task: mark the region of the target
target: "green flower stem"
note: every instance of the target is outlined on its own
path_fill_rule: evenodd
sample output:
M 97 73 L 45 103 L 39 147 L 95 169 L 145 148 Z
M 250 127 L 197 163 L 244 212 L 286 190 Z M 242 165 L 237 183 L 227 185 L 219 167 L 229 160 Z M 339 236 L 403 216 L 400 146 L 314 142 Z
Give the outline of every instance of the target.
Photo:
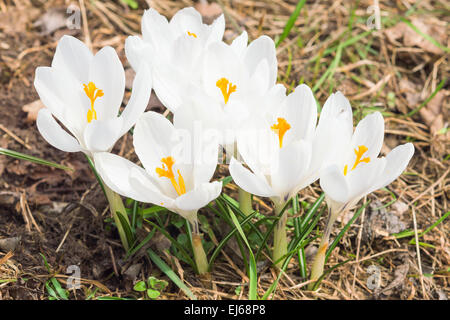
M 196 220 L 193 224 L 192 233 L 192 248 L 193 246 L 194 257 L 198 272 L 201 275 L 207 273 L 208 269 L 208 261 L 202 243 L 202 237 L 200 233 L 199 232 L 198 223 Z
M 123 203 L 122 199 L 119 194 L 118 194 L 112 190 L 105 184 L 95 168 L 95 165 L 93 160 L 90 156 L 86 155 L 89 164 L 107 199 L 109 203 L 111 213 L 117 227 L 122 244 L 125 250 L 128 251 L 132 245 L 129 241 L 126 235 L 125 229 L 120 220 L 117 213 L 119 212 L 124 219 L 128 224 L 128 229 L 130 229 L 130 224 L 126 210 Z
M 239 187 L 238 189 L 239 205 L 239 209 L 247 216 L 253 212 L 252 205 L 252 195 Z
M 118 216 L 119 213 L 125 219 L 129 227 L 130 224 L 126 210 L 123 203 L 122 199 L 119 194 L 110 189 L 105 183 L 104 186 L 104 191 L 110 206 L 110 210 L 118 230 L 121 241 L 124 248 L 127 252 L 129 250 L 131 245 L 128 241 L 124 227 L 121 221 Z
M 277 261 L 287 254 L 287 238 L 286 231 L 287 213 L 286 209 L 283 214 L 278 221 L 274 229 L 274 240 L 273 257 L 273 261 L 276 262 L 277 267 L 281 268 L 284 262 L 284 260 Z M 279 204 L 275 203 L 274 207 L 276 216 L 280 214 L 284 206 L 283 204 Z
M 324 269 L 326 254 L 329 245 L 329 241 L 331 230 L 333 225 L 340 213 L 340 211 L 336 212 L 332 212 L 329 208 L 329 216 L 326 228 L 325 233 L 324 233 L 317 252 L 312 266 L 310 279 L 316 281 L 322 276 Z M 313 282 L 308 285 L 308 290 L 312 290 L 315 286 L 315 282 Z

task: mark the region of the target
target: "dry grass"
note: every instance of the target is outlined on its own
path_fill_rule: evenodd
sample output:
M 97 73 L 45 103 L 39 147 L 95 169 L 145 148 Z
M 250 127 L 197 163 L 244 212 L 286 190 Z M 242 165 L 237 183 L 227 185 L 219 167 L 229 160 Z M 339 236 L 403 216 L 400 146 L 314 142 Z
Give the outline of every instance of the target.
M 355 122 L 376 109 L 385 115 L 386 136 L 382 151 L 384 155 L 397 145 L 409 141 L 414 143 L 416 152 L 406 172 L 387 188 L 367 196 L 373 202 L 350 229 L 332 255 L 328 266 L 353 258 L 350 262 L 336 269 L 326 277 L 319 292 L 305 291 L 296 260 L 292 261 L 273 299 L 437 299 L 449 296 L 449 224 L 447 219 L 419 240 L 429 246 L 416 246 L 408 243 L 414 236 L 398 239 L 391 235 L 406 227 L 420 233 L 449 211 L 448 204 L 449 179 L 448 175 L 449 133 L 446 129 L 449 117 L 449 87 L 446 81 L 449 73 L 448 32 L 448 5 L 435 1 L 420 1 L 403 0 L 395 2 L 380 1 L 382 30 L 370 29 L 367 25 L 369 1 L 307 1 L 289 35 L 278 47 L 279 81 L 291 89 L 302 81 L 314 88 L 316 98 L 322 105 L 331 92 L 341 90 L 350 100 L 355 111 Z M 127 34 L 140 34 L 140 18 L 144 8 L 151 6 L 170 18 L 180 8 L 194 5 L 194 1 L 139 1 L 141 7 L 135 11 L 118 1 L 73 1 L 82 11 L 83 28 L 77 30 L 59 29 L 46 35 L 32 25 L 47 12 L 64 13 L 71 1 L 28 1 L 0 0 L 0 108 L 15 108 L 17 116 L 23 117 L 22 106 L 37 99 L 32 84 L 35 68 L 40 65 L 49 65 L 59 36 L 69 33 L 82 39 L 95 50 L 110 44 L 118 51 L 125 65 L 124 45 Z M 264 33 L 277 40 L 295 7 L 296 1 L 247 0 L 241 1 L 218 0 L 218 5 L 225 14 L 227 22 L 226 40 L 230 41 L 245 29 L 253 40 Z M 170 264 L 200 299 L 244 299 L 246 290 L 236 293 L 235 288 L 248 283 L 241 261 L 226 255 L 216 262 L 210 288 L 199 281 L 175 259 Z M 12 149 L 23 150 L 28 145 L 36 151 L 39 142 L 43 149 L 51 147 L 28 136 L 30 128 L 22 122 L 2 122 L 3 126 L 14 132 L 23 143 L 5 133 L 3 142 L 7 140 Z M 20 279 L 21 262 L 7 255 L 0 255 L 0 279 Z M 276 278 L 275 271 L 264 265 L 259 272 L 258 290 L 262 295 Z M 370 265 L 375 265 L 380 269 L 381 288 L 374 290 L 368 287 Z M 14 288 L 15 282 L 0 282 L 0 297 L 21 298 Z M 435 46 L 399 18 L 404 17 L 424 32 L 434 37 L 444 49 Z M 312 202 L 321 190 L 315 184 L 300 194 L 302 200 Z M 45 288 L 39 280 L 32 298 L 45 297 Z M 204 19 L 211 21 L 217 8 L 203 7 Z M 116 285 L 114 295 L 127 295 L 131 290 L 128 286 Z M 168 299 L 185 298 L 182 294 L 174 290 L 161 296 Z M 15 191 L 12 185 L 0 177 L 1 189 Z M 119 153 L 130 156 L 131 152 L 122 140 Z M 82 285 L 87 289 L 96 287 L 94 278 Z M 260 200 L 258 207 L 267 212 L 267 204 Z M 8 236 L 8 229 L 0 227 L 2 237 Z M 111 264 L 117 259 L 111 249 Z M 78 195 L 85 197 L 86 187 Z M 28 261 L 27 273 L 33 269 Z M 438 89 L 437 95 L 427 100 Z

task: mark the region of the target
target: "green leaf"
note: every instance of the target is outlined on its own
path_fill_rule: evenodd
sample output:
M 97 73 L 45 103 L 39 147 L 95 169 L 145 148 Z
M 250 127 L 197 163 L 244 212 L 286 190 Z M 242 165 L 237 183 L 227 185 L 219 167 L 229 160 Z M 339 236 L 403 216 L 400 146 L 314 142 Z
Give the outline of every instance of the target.
M 131 8 L 135 10 L 138 9 L 139 5 L 137 1 L 133 0 L 122 0 L 120 1 L 126 4 Z
M 150 299 L 156 299 L 160 296 L 160 292 L 156 290 L 152 289 L 147 289 L 147 294 Z
M 138 282 L 134 285 L 133 290 L 140 292 L 142 292 L 146 290 L 147 290 L 146 283 L 144 281 L 140 281 Z

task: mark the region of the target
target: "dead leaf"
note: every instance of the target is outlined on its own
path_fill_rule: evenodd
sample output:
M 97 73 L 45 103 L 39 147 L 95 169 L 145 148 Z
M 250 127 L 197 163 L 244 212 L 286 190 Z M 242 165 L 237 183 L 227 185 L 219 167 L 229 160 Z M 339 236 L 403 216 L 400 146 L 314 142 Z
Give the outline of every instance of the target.
M 45 107 L 41 100 L 37 100 L 35 101 L 30 103 L 23 106 L 22 109 L 23 111 L 27 113 L 27 117 L 25 121 L 28 123 L 33 123 L 36 121 L 39 110 Z
M 443 54 L 443 50 L 438 47 L 428 40 L 419 34 L 404 22 L 401 22 L 396 25 L 388 29 L 384 32 L 390 42 L 394 43 L 394 44 L 402 38 L 403 44 L 408 47 L 418 47 L 427 52 L 439 55 Z M 419 31 L 432 37 L 443 46 L 447 46 L 448 38 L 445 22 L 439 20 L 430 16 L 411 17 L 411 22 Z
M 205 23 L 209 24 L 211 23 L 218 17 L 222 14 L 222 9 L 219 4 L 215 3 L 216 2 L 211 3 L 207 3 L 209 2 L 205 0 L 200 0 L 195 6 L 196 10 L 201 14 Z
M 11 8 L 5 12 L 0 12 L 0 30 L 3 30 L 3 33 L 8 34 L 15 34 L 19 32 L 26 32 L 28 22 L 36 19 L 40 14 L 40 10 L 36 8 L 17 9 L 16 7 L 15 9 Z

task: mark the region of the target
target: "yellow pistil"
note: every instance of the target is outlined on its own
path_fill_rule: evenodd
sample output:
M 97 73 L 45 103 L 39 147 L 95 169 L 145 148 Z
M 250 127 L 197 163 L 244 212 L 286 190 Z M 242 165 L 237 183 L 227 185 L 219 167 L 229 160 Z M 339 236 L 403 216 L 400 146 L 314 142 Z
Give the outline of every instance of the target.
M 103 90 L 100 89 L 96 87 L 96 86 L 93 82 L 89 82 L 88 85 L 84 84 L 83 83 L 84 89 L 84 90 L 86 94 L 90 100 L 91 104 L 91 109 L 89 109 L 87 115 L 87 120 L 89 124 L 93 119 L 97 120 L 97 114 L 95 109 L 94 108 L 94 104 L 96 99 L 103 96 L 104 94 Z
M 193 37 L 196 38 L 197 38 L 197 35 L 194 33 L 189 32 L 191 31 L 187 31 L 187 33 L 188 35 Z
M 160 177 L 165 177 L 169 179 L 178 195 L 186 194 L 186 190 L 184 180 L 179 170 L 177 170 L 178 176 L 178 182 L 176 181 L 174 173 L 172 168 L 175 162 L 173 158 L 170 155 L 169 157 L 163 158 L 161 160 L 162 164 L 162 168 L 156 168 L 156 172 L 159 176 Z
M 285 134 L 291 127 L 289 123 L 283 118 L 277 118 L 277 123 L 271 126 L 271 128 L 277 135 L 278 133 L 279 140 L 279 144 L 280 148 L 282 148 L 283 140 L 283 138 Z
M 224 98 L 224 100 L 226 105 L 228 101 L 231 94 L 236 91 L 237 87 L 230 82 L 229 81 L 229 80 L 225 78 L 221 78 L 216 82 L 216 86 L 220 89 L 222 93 Z
M 369 163 L 370 161 L 370 157 L 361 158 L 364 154 L 364 153 L 368 151 L 368 148 L 366 146 L 362 145 L 361 145 L 357 147 L 359 148 L 358 149 L 354 149 L 354 152 L 356 156 L 355 162 L 351 170 L 354 170 L 357 166 L 358 164 L 363 162 L 365 163 Z M 346 175 L 348 171 L 348 165 L 345 165 L 344 170 L 344 175 Z

